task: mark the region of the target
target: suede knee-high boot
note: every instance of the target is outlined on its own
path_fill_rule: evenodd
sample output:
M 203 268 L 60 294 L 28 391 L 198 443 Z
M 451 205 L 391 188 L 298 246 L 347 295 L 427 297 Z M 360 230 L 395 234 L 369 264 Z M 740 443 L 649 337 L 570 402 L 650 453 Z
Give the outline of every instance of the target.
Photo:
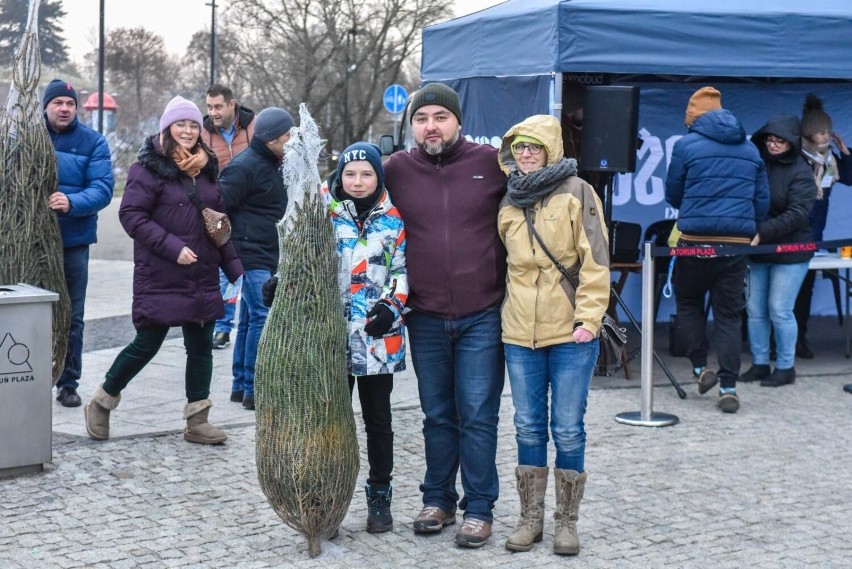
M 580 473 L 576 471 L 559 469 L 555 468 L 556 500 L 556 510 L 554 517 L 556 523 L 554 539 L 554 553 L 565 555 L 575 555 L 579 553 L 580 547 L 576 524 L 578 520 L 579 506 L 584 494 L 585 485 L 587 478 L 587 472 Z
M 521 508 L 520 517 L 515 530 L 506 541 L 505 546 L 509 551 L 529 551 L 533 544 L 542 541 L 544 517 L 544 504 L 549 472 L 549 467 L 518 466 L 515 470 L 517 485 Z

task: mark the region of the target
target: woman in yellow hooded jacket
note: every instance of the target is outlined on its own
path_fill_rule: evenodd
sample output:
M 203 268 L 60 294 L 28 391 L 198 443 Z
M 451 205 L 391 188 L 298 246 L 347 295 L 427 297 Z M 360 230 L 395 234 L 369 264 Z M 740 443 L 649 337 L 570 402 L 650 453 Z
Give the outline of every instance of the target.
M 505 546 L 513 551 L 526 551 L 543 538 L 544 497 L 548 481 L 547 446 L 551 432 L 556 446 L 555 482 L 556 498 L 554 553 L 573 555 L 580 551 L 576 522 L 587 476 L 584 467 L 585 438 L 584 419 L 589 387 L 599 351 L 598 333 L 609 299 L 610 278 L 607 234 L 599 199 L 590 185 L 577 176 L 577 160 L 564 157 L 560 124 L 554 116 L 535 115 L 512 127 L 504 136 L 498 158 L 501 167 L 508 176 L 507 193 L 500 205 L 497 228 L 508 252 L 507 294 L 502 309 L 502 334 L 515 411 L 514 421 L 518 448 L 517 485 L 521 500 L 520 522 Z

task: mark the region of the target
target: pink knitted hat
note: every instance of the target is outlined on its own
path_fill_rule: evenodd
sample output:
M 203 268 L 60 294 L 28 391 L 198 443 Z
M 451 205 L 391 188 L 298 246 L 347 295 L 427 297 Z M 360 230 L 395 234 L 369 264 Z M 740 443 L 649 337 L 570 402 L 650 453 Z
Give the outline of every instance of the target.
M 164 132 L 174 123 L 181 120 L 190 120 L 202 125 L 203 119 L 202 115 L 196 104 L 180 96 L 175 96 L 167 105 L 159 123 L 160 132 Z

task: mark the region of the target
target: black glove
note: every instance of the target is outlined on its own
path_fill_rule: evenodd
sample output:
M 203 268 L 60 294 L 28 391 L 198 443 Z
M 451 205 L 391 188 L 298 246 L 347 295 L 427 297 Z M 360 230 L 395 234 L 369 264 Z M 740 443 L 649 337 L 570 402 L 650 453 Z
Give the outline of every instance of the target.
M 366 315 L 370 319 L 364 327 L 364 331 L 370 336 L 376 338 L 384 336 L 391 328 L 395 319 L 393 311 L 384 303 L 377 303 Z
M 277 288 L 278 282 L 278 276 L 273 276 L 265 282 L 262 286 L 262 299 L 263 303 L 266 307 L 270 307 L 272 305 Z

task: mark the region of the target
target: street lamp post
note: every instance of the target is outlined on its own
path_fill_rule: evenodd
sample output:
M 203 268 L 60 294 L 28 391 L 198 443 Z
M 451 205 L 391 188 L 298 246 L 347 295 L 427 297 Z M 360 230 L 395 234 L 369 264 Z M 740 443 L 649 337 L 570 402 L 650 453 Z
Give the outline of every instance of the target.
M 350 59 L 351 45 L 354 40 L 354 36 L 359 32 L 354 27 L 347 30 L 346 34 L 346 44 L 344 82 L 343 103 L 343 131 L 342 150 L 349 145 L 350 131 L 350 122 L 348 96 L 349 75 L 357 69 L 357 64 L 350 64 Z
M 98 132 L 104 134 L 104 127 L 103 123 L 104 117 L 104 78 L 105 56 L 105 41 L 104 32 L 105 10 L 105 0 L 100 0 L 99 27 L 99 45 L 98 68 L 98 89 L 99 93 L 98 100 Z
M 210 45 L 210 85 L 214 84 L 216 81 L 216 0 L 209 1 L 211 2 L 204 4 L 211 7 L 211 22 Z

